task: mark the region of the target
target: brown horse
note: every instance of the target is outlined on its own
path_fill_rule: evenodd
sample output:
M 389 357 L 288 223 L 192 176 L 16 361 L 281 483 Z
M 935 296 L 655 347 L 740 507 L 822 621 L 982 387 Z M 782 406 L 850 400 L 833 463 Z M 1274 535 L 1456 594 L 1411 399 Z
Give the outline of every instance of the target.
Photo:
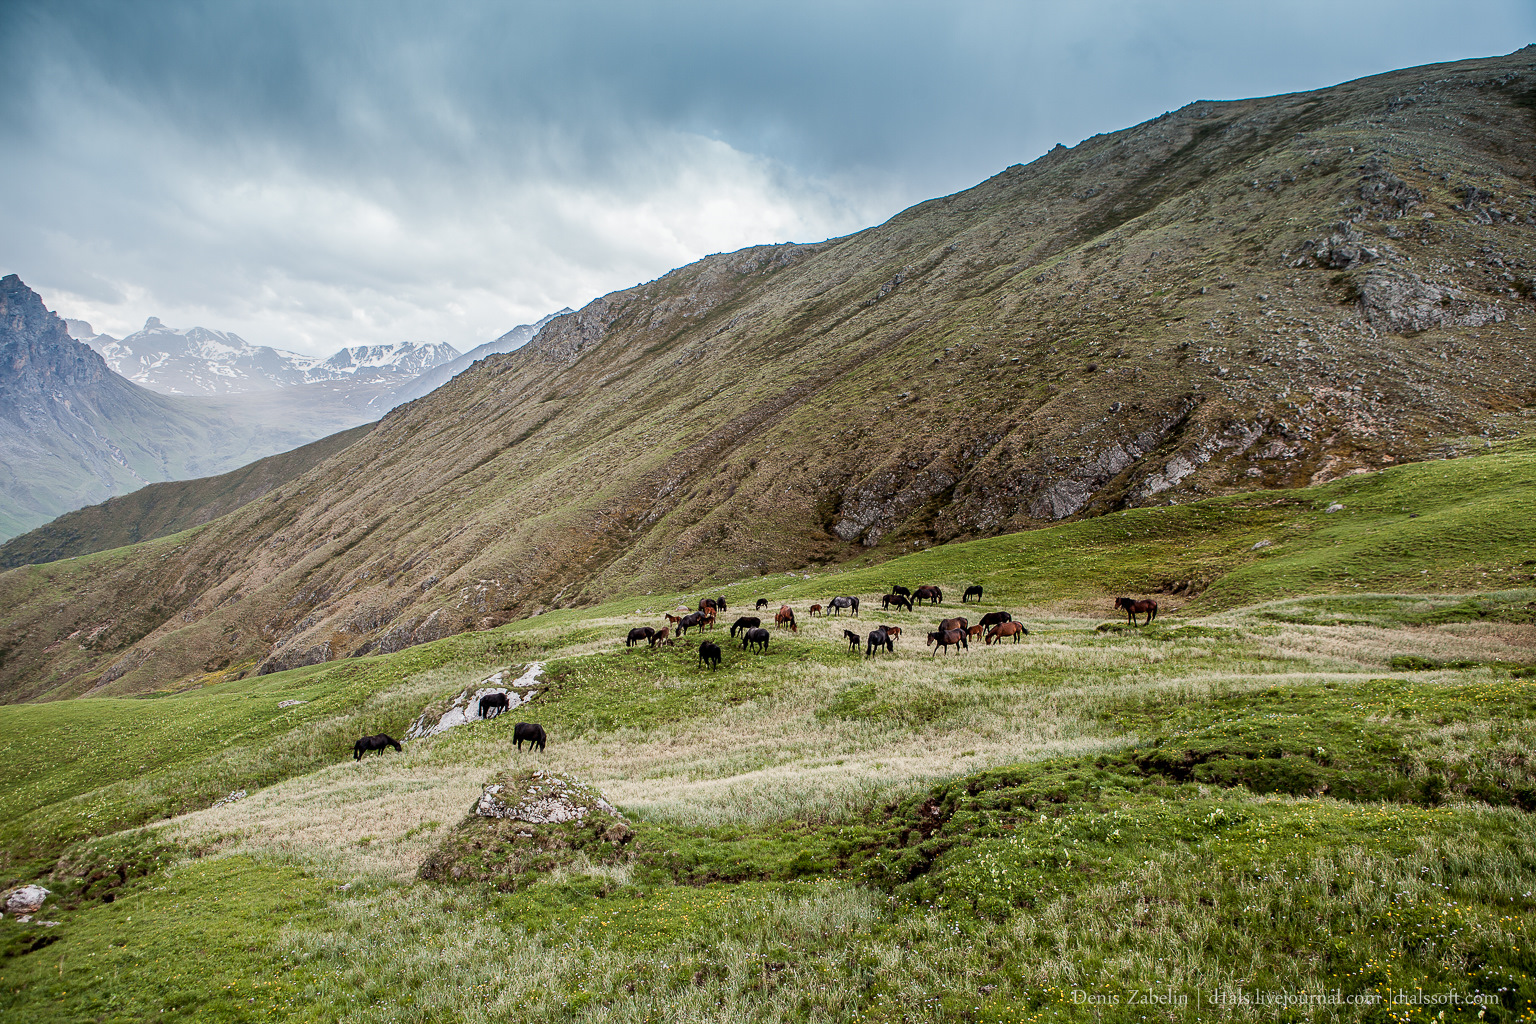
M 1000 640 L 1005 637 L 1012 637 L 1014 643 L 1018 643 L 1021 636 L 1029 632 L 1021 623 L 1011 621 L 999 624 L 989 631 L 986 636 L 985 643 L 989 645 Z
M 650 646 L 654 647 L 660 644 L 667 645 L 671 645 L 670 632 L 670 626 L 668 626 L 654 632 L 650 639 Z
M 966 632 L 968 639 L 977 638 L 981 638 L 985 631 L 985 627 L 978 625 L 967 627 Z
M 793 610 L 787 605 L 783 605 L 775 615 L 775 623 L 776 627 L 782 626 L 787 624 L 792 633 L 798 633 L 797 626 Z
M 955 617 L 942 620 L 938 627 L 939 631 L 944 631 L 958 629 L 963 631 L 969 629 L 969 620 L 965 617 Z
M 1150 624 L 1157 615 L 1158 605 L 1156 601 L 1150 599 L 1138 600 L 1122 597 L 1116 599 L 1115 605 L 1117 609 L 1126 611 L 1130 624 L 1134 626 L 1139 625 L 1137 621 L 1137 614 L 1147 614 L 1146 624 Z
M 809 609 L 809 613 L 811 617 L 815 617 L 821 614 L 823 608 L 821 604 L 812 604 Z
M 921 604 L 925 599 L 931 604 L 942 603 L 943 599 L 942 590 L 936 585 L 924 585 L 918 587 L 912 596 L 915 604 Z
M 670 625 L 678 625 L 681 621 L 681 617 L 667 612 L 664 617 Z
M 899 638 L 902 634 L 901 628 L 896 626 L 886 626 L 882 625 L 881 628 L 889 635 L 892 640 Z
M 954 646 L 958 649 L 962 647 L 968 648 L 965 631 L 958 629 L 933 631 L 927 634 L 927 645 L 934 647 L 933 655 L 938 653 L 939 649 Z

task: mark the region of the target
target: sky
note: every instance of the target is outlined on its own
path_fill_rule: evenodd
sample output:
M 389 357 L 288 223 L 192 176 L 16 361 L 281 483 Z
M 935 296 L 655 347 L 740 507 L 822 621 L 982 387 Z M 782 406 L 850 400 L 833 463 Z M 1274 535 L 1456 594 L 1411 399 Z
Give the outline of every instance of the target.
M 120 337 L 157 315 L 170 326 L 232 330 L 252 342 L 322 356 L 348 344 L 445 340 L 463 351 L 546 314 L 655 277 L 707 254 L 763 243 L 822 240 L 878 223 L 915 202 L 964 189 L 1007 167 L 1202 99 L 1231 99 L 1317 88 L 1402 67 L 1510 52 L 1536 40 L 1533 0 L 1212 0 L 853 2 L 772 3 L 509 0 L 491 2 L 0 0 L 0 274 L 17 273 L 58 312 Z

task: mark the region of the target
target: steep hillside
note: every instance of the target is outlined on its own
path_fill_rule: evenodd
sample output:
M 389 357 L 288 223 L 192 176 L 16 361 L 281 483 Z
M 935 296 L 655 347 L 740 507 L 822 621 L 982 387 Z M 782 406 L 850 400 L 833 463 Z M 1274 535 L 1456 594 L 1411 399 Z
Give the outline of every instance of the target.
M 0 546 L 0 567 L 9 568 L 27 564 L 47 562 L 136 543 L 202 525 L 265 494 L 296 477 L 365 436 L 374 426 L 369 422 L 293 450 L 264 458 L 234 471 L 214 477 L 151 484 L 105 502 L 70 512 Z
M 394 410 L 369 437 L 289 484 L 196 532 L 94 559 L 91 580 L 21 569 L 0 577 L 5 622 L 0 682 L 11 694 L 139 688 L 230 663 L 273 669 L 400 647 L 617 592 L 640 592 L 1013 531 L 1126 506 L 1176 503 L 1211 493 L 1287 486 L 1454 452 L 1488 436 L 1525 432 L 1536 389 L 1531 297 L 1536 283 L 1536 48 L 1505 57 L 1396 72 L 1318 92 L 1228 103 L 1204 102 L 1006 171 L 972 189 L 910 209 L 876 228 L 816 245 L 765 246 L 709 258 L 555 320 L 522 350 L 487 360 L 421 400 Z M 59 588 L 88 590 L 91 599 L 60 608 Z M 89 633 L 91 649 L 63 639 Z
M 146 391 L 113 372 L 97 352 L 70 337 L 65 326 L 15 274 L 0 280 L 0 540 L 19 534 L 69 511 L 157 481 L 208 476 L 314 440 L 301 423 L 281 420 L 274 425 L 227 415 L 215 405 L 171 398 Z

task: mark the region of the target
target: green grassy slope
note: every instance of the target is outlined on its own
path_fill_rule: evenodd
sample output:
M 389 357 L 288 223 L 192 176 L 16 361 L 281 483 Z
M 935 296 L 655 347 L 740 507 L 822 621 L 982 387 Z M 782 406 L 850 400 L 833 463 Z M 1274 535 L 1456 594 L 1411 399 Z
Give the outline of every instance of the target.
M 0 545 L 0 569 L 45 562 L 137 543 L 201 525 L 271 491 L 365 436 L 375 425 L 370 423 L 348 429 L 295 449 L 268 457 L 219 476 L 150 484 L 100 504 L 78 509 Z
M 158 687 L 225 659 L 277 668 L 400 646 L 632 590 L 677 590 L 714 578 L 835 564 L 1112 511 L 1306 483 L 1442 455 L 1532 430 L 1532 311 L 1532 123 L 1522 83 L 1534 80 L 1530 51 L 1503 57 L 1392 73 L 1318 92 L 1190 107 L 1051 155 L 842 239 L 717 254 L 551 322 L 537 340 L 390 414 L 363 442 L 171 548 L 154 547 L 123 560 L 65 612 L 26 605 L 6 620 L 0 683 L 88 688 L 118 665 L 130 687 Z M 84 654 L 65 638 L 133 615 L 147 592 L 163 614 L 126 646 L 99 645 Z
M 1403 466 L 1302 491 L 1227 497 L 920 551 L 875 565 L 723 583 L 736 611 L 759 595 L 796 607 L 802 630 L 775 630 L 768 655 L 748 654 L 717 629 L 726 664 L 716 673 L 698 667 L 693 636 L 671 650 L 622 647 L 624 632 L 699 593 L 635 595 L 373 657 L 255 677 L 217 671 L 184 690 L 131 699 L 102 697 L 0 707 L 0 882 L 41 881 L 55 892 L 51 928 L 0 921 L 0 1011 L 35 1021 L 151 1016 L 172 1020 L 492 1019 L 515 1008 L 527 1019 L 613 1020 L 705 1014 L 736 1020 L 1141 1020 L 1147 989 L 1186 1001 L 1170 1019 L 1205 1020 L 1222 992 L 1346 993 L 1356 1004 L 1314 1006 L 1296 1020 L 1359 1020 L 1366 999 L 1382 1020 L 1429 1020 L 1448 1003 L 1387 1003 L 1403 989 L 1473 1000 L 1460 1019 L 1515 1020 L 1536 1008 L 1531 872 L 1536 866 L 1536 593 L 1518 553 L 1535 452 L 1521 442 L 1466 459 Z M 635 838 L 615 865 L 576 860 L 554 874 L 496 873 L 497 850 L 477 850 L 465 882 L 413 881 L 415 869 L 448 838 L 485 779 L 511 766 L 553 768 L 593 782 L 629 816 Z M 354 764 L 349 745 L 360 733 L 399 732 L 419 711 L 500 668 L 542 662 L 542 692 L 528 708 Z M 1002 607 L 1031 625 L 1022 642 L 933 657 L 918 639 L 936 617 Z M 840 591 L 874 595 L 887 579 L 945 584 L 943 608 L 813 620 L 807 606 Z M 1190 582 L 1154 626 L 1131 630 L 1112 614 L 1103 577 L 1119 583 Z M 850 654 L 839 632 L 882 622 L 905 628 L 895 655 Z M 541 721 L 552 739 L 543 755 L 511 749 L 514 719 Z M 1250 1003 L 1223 1011 L 1233 1020 L 1273 1020 L 1273 1007 Z M 967 581 L 984 581 L 987 599 L 962 609 L 954 597 Z

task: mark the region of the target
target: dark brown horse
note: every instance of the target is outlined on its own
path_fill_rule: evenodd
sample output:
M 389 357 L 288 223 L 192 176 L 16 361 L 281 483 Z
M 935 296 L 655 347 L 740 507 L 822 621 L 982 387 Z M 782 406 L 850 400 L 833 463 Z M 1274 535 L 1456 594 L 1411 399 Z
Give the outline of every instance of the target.
M 943 599 L 942 591 L 938 586 L 930 585 L 924 585 L 917 588 L 913 595 L 914 604 L 920 604 L 925 600 L 932 604 L 942 603 Z
M 1005 611 L 999 611 L 986 614 L 980 619 L 980 626 L 989 627 L 1008 622 L 1013 620 L 1011 614 Z
M 882 609 L 889 610 L 893 605 L 898 608 L 904 608 L 909 611 L 913 609 L 912 599 L 905 595 L 897 594 L 893 592 L 882 597 Z
M 730 632 L 731 637 L 734 639 L 739 631 L 743 631 L 761 626 L 761 619 L 756 616 L 744 616 L 738 618 L 732 626 Z
M 979 625 L 967 627 L 966 634 L 968 639 L 981 638 L 985 631 L 985 626 Z
M 887 631 L 883 627 L 868 633 L 868 649 L 865 657 L 873 657 L 876 651 L 882 648 L 889 652 L 894 652 L 894 645 Z
M 397 752 L 402 750 L 400 743 L 384 733 L 360 738 L 354 745 L 354 760 L 360 760 L 364 753 L 371 751 L 382 751 L 387 747 L 393 747 Z
M 849 642 L 851 652 L 857 652 L 861 642 L 860 638 L 856 632 L 844 628 L 843 633 L 844 638 Z
M 958 629 L 963 631 L 969 629 L 969 620 L 965 617 L 955 617 L 942 620 L 938 626 L 939 631 Z
M 758 598 L 755 603 L 755 610 L 761 610 L 767 608 L 769 605 L 769 601 L 765 598 Z
M 961 647 L 969 649 L 965 631 L 959 629 L 933 631 L 927 634 L 927 645 L 934 647 L 933 655 L 937 653 L 942 648 L 953 646 L 957 647 L 956 654 Z
M 1155 619 L 1158 609 L 1157 601 L 1151 599 L 1135 600 L 1125 597 L 1116 598 L 1116 608 L 1126 611 L 1130 624 L 1134 626 L 1139 625 L 1136 616 L 1143 613 L 1147 615 L 1146 624 L 1150 624 Z
M 667 645 L 671 645 L 670 632 L 670 625 L 658 631 L 654 631 L 649 640 L 650 646 L 654 647 L 660 644 Z

